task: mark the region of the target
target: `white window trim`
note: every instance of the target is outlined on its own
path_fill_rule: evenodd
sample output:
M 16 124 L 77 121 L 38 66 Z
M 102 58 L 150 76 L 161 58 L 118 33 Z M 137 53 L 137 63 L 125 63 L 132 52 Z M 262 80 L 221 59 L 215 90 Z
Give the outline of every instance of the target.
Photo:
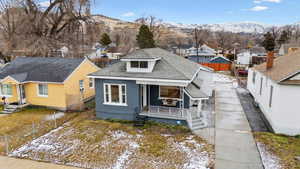
M 78 84 L 79 82 L 79 87 L 80 91 L 84 91 L 85 90 L 84 81 L 85 80 L 79 80 Z M 82 81 L 82 88 L 81 85 L 80 86 L 81 83 L 80 82 Z
M 181 101 L 184 100 L 180 97 L 181 98 L 175 98 L 161 97 L 161 86 L 159 86 L 159 99 L 161 100 L 165 99 L 176 100 Z M 182 94 L 182 88 L 179 87 L 180 93 L 181 96 Z M 168 86 L 171 87 L 178 87 L 176 86 Z
M 48 97 L 49 93 L 49 91 L 48 84 L 44 83 L 40 83 L 38 84 L 37 85 L 37 96 L 42 97 Z M 39 85 L 47 85 L 47 89 L 48 93 L 47 95 L 41 95 L 39 92 Z
M 6 95 L 2 94 L 2 91 L 0 87 L 0 96 L 3 97 L 9 98 L 13 97 L 13 91 L 12 92 L 12 94 L 10 95 Z M 12 84 L 0 84 L 3 85 L 10 85 L 11 87 L 11 91 L 12 89 L 13 90 L 12 86 Z
M 127 88 L 126 84 L 122 84 L 108 83 L 103 83 L 103 96 L 104 100 L 103 104 L 105 105 L 120 106 L 128 106 L 127 103 Z M 116 85 L 119 86 L 119 98 L 120 102 L 118 103 L 111 102 L 111 87 L 112 85 Z M 122 86 L 123 86 L 125 86 L 125 103 L 121 103 L 123 102 L 123 100 Z M 108 85 L 108 92 L 109 98 L 109 102 L 106 101 L 106 96 L 107 94 L 105 88 L 106 85 Z
M 95 79 L 93 78 L 89 78 L 89 83 L 89 88 L 93 89 L 95 86 Z M 90 86 L 90 81 L 91 83 L 90 79 L 91 81 L 92 79 L 92 86 Z

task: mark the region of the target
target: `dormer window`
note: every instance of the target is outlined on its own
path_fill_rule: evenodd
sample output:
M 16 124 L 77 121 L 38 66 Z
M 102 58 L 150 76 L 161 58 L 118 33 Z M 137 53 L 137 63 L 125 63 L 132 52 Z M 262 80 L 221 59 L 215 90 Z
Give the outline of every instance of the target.
M 148 61 L 131 61 L 130 64 L 131 64 L 131 68 L 142 68 L 147 69 L 148 67 Z

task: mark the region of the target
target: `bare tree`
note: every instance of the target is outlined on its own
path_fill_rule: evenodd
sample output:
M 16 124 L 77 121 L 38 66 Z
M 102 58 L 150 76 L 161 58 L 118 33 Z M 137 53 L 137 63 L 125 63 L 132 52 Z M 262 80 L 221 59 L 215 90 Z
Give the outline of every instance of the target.
M 206 29 L 199 28 L 195 28 L 193 34 L 194 43 L 197 51 L 196 52 L 197 57 L 199 54 L 199 49 L 200 45 L 204 44 L 210 36 L 210 31 Z

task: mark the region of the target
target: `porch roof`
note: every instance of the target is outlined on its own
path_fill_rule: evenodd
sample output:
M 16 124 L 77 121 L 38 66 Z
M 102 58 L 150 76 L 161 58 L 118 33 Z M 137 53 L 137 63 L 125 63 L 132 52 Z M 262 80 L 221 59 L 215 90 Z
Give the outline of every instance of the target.
M 197 84 L 191 83 L 185 88 L 185 92 L 193 99 L 207 99 L 208 97 L 205 93 L 201 91 L 201 88 L 196 85 Z

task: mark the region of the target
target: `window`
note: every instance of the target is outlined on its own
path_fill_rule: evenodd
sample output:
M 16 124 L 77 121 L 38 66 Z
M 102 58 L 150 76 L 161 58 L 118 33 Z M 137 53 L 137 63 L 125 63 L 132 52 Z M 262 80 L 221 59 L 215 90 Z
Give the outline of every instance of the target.
M 148 62 L 146 61 L 131 61 L 131 68 L 148 68 Z
M 38 84 L 38 96 L 47 97 L 48 95 L 48 85 L 46 84 Z
M 270 89 L 270 94 L 269 103 L 269 107 L 272 107 L 272 101 L 273 97 L 272 99 L 273 95 L 273 89 L 274 91 L 273 86 L 271 86 Z
M 12 96 L 12 85 L 8 84 L 2 84 L 1 87 L 1 91 L 0 89 L 1 95 L 6 96 Z
M 84 80 L 79 80 L 79 87 L 80 91 L 84 91 Z
M 262 95 L 262 91 L 263 83 L 263 78 L 261 77 L 260 92 L 260 95 Z
M 94 79 L 93 78 L 89 78 L 89 86 L 90 88 L 94 88 Z
M 131 61 L 131 68 L 139 68 L 139 62 L 137 61 Z
M 255 84 L 256 76 L 256 72 L 253 72 L 252 83 Z
M 126 89 L 126 85 L 124 84 L 104 84 L 104 102 L 105 104 L 120 105 L 126 105 L 127 103 Z
M 160 98 L 167 98 L 180 99 L 180 89 L 179 87 L 167 86 L 160 86 Z

